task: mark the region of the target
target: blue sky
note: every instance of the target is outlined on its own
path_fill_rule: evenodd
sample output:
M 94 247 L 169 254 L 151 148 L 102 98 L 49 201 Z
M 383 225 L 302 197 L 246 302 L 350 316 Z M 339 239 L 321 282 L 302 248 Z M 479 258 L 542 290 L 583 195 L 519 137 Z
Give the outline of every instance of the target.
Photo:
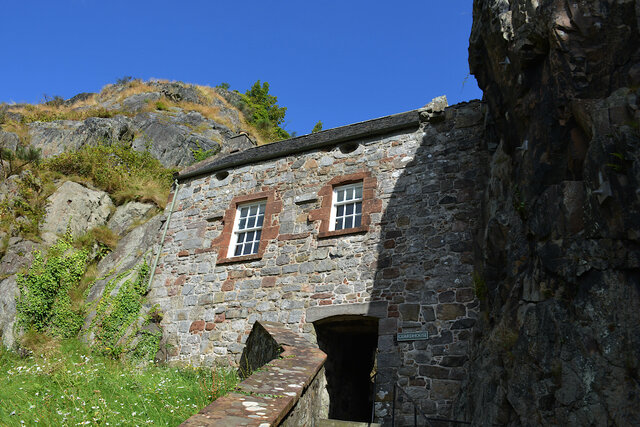
M 435 97 L 446 93 L 450 104 L 482 97 L 473 76 L 468 76 L 467 49 L 472 17 L 472 0 L 361 1 L 352 0 L 313 2 L 280 0 L 236 1 L 47 0 L 1 0 L 0 38 L 3 42 L 3 63 L 0 69 L 0 102 L 39 102 L 44 94 L 68 98 L 80 92 L 97 92 L 105 85 L 127 75 L 145 79 L 158 78 L 210 85 L 226 82 L 243 92 L 257 80 L 268 81 L 280 105 L 288 107 L 285 129 L 307 134 L 318 120 L 322 120 L 325 129 L 421 107 Z

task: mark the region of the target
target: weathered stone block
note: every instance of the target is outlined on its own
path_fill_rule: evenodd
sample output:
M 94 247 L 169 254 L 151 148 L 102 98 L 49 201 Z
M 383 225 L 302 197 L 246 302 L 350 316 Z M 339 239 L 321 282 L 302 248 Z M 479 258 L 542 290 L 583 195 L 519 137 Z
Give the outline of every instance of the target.
M 459 317 L 462 317 L 466 315 L 466 309 L 464 305 L 460 304 L 439 304 L 437 307 L 437 318 L 441 320 L 454 320 Z

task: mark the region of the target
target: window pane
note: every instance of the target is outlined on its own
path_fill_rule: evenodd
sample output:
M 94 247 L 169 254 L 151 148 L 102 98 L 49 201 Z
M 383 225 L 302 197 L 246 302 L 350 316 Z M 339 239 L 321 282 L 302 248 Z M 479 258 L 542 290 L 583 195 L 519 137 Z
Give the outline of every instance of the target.
M 250 215 L 256 215 L 258 210 L 258 206 L 257 205 L 250 207 Z
M 355 198 L 362 198 L 362 186 L 360 185 L 355 188 Z
M 238 236 L 237 243 L 240 244 L 244 241 L 246 233 L 239 233 Z
M 246 241 L 248 242 L 253 240 L 254 238 L 254 232 L 252 231 L 246 233 Z
M 341 230 L 343 227 L 343 219 L 341 218 L 337 218 L 336 221 L 335 230 Z
M 355 205 L 356 209 L 356 211 L 355 209 L 356 214 L 361 214 L 362 208 L 362 204 L 361 202 L 357 202 Z
M 252 253 L 258 253 L 259 245 L 259 241 L 256 241 L 253 245 Z
M 244 246 L 243 255 L 246 255 L 251 254 L 251 250 L 252 246 L 251 244 L 245 244 Z
M 355 222 L 354 227 L 360 227 L 361 225 L 361 215 L 356 215 L 355 218 Z
M 338 191 L 337 192 L 337 200 L 338 202 L 342 202 L 344 199 L 344 190 L 340 190 Z
M 354 204 L 347 204 L 349 205 L 345 205 L 345 214 L 348 215 L 352 215 L 354 210 Z
M 258 241 L 260 240 L 261 236 L 261 230 L 257 230 L 255 235 L 255 240 Z
M 337 206 L 336 217 L 340 217 L 344 216 L 344 205 L 339 205 L 341 206 Z
M 264 215 L 265 211 L 266 204 L 260 204 L 259 207 L 259 213 Z
M 263 224 L 264 215 L 263 217 L 262 215 L 257 218 L 257 222 L 256 226 L 259 227 L 261 227 Z
M 240 209 L 241 217 L 242 218 L 246 218 L 248 215 L 249 208 L 245 207 L 244 207 Z
M 350 200 L 353 199 L 353 188 L 347 188 L 346 191 L 346 197 L 345 195 L 346 200 Z
M 349 216 L 350 217 L 345 217 L 344 222 L 344 227 L 345 229 L 353 227 L 352 222 L 353 217 Z
M 256 217 L 252 216 L 253 217 L 249 217 L 247 224 L 247 228 L 251 228 L 255 226 Z
M 246 220 L 245 218 L 241 218 L 238 227 L 239 230 L 242 230 L 246 228 Z

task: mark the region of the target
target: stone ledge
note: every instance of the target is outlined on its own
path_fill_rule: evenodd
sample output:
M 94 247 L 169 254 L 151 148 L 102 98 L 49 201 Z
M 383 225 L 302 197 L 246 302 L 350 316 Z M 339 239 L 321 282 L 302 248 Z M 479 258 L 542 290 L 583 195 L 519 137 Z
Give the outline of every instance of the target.
M 307 309 L 305 319 L 308 324 L 328 317 L 343 315 L 356 315 L 369 316 L 379 318 L 386 318 L 388 303 L 385 301 L 375 301 L 370 303 L 348 304 L 342 304 L 322 306 L 315 306 Z
M 316 379 L 326 360 L 326 354 L 301 336 L 291 331 L 282 325 L 274 322 L 256 322 L 252 334 L 266 332 L 279 348 L 283 350 L 278 358 L 272 360 L 253 373 L 237 387 L 235 391 L 214 401 L 199 412 L 182 423 L 182 427 L 209 426 L 253 426 L 260 427 L 277 426 L 287 417 L 309 387 Z

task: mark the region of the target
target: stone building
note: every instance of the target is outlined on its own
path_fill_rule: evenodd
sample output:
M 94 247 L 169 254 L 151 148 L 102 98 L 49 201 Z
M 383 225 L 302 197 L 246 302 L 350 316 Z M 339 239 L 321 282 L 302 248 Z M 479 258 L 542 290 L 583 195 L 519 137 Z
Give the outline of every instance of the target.
M 389 418 L 392 388 L 396 380 L 427 414 L 448 417 L 463 378 L 471 331 L 478 313 L 473 284 L 472 234 L 478 222 L 487 158 L 482 136 L 484 114 L 482 104 L 477 101 L 444 108 L 436 102 L 422 109 L 375 119 L 246 150 L 196 164 L 179 173 L 174 207 L 151 292 L 151 300 L 161 305 L 169 362 L 198 364 L 237 362 L 254 321 L 278 321 L 316 341 L 328 355 L 326 370 L 331 418 L 366 420 L 371 418 L 373 386 L 375 382 L 375 412 L 378 419 Z M 399 410 L 410 413 L 408 403 Z

